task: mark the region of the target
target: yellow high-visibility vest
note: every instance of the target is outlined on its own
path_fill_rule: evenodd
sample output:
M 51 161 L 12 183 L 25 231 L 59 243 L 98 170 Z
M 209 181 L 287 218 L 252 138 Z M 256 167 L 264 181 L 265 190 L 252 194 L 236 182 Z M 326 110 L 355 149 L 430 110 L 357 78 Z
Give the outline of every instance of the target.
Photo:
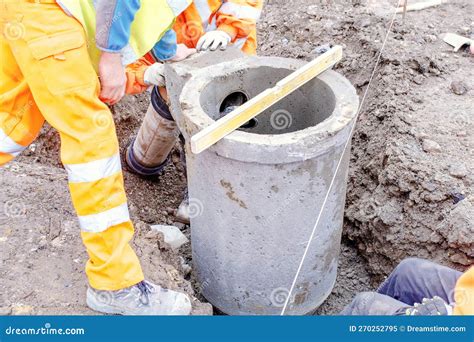
M 141 0 L 141 4 L 140 8 L 135 15 L 131 28 L 129 44 L 122 51 L 122 57 L 124 66 L 132 63 L 149 52 L 168 30 L 171 29 L 176 17 L 186 9 L 191 4 L 192 0 Z M 90 58 L 97 71 L 101 51 L 97 48 L 95 40 L 96 32 L 96 13 L 94 5 L 94 0 L 59 0 L 58 2 L 63 9 L 69 14 L 76 18 L 83 26 L 88 39 L 88 47 Z

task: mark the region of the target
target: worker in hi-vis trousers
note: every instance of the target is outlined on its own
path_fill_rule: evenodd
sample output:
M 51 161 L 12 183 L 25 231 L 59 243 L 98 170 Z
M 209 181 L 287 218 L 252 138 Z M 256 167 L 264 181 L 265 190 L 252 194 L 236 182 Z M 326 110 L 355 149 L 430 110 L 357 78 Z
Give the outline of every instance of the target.
M 0 0 L 0 81 L 0 165 L 7 163 L 22 152 L 37 136 L 45 120 L 59 132 L 61 140 L 61 160 L 67 172 L 72 201 L 78 216 L 82 239 L 89 255 L 86 270 L 90 285 L 87 294 L 87 304 L 93 309 L 104 313 L 149 315 L 158 314 L 190 314 L 192 304 L 186 295 L 161 288 L 145 280 L 138 258 L 129 244 L 134 232 L 127 205 L 115 128 L 111 112 L 100 99 L 113 104 L 122 97 L 125 87 L 125 73 L 121 60 L 133 61 L 152 49 L 174 22 L 175 17 L 189 4 L 186 0 L 57 0 Z M 99 71 L 101 87 L 95 70 Z
M 199 51 L 226 49 L 229 44 L 237 46 L 246 54 L 256 54 L 257 42 L 256 24 L 261 14 L 264 0 L 193 0 L 191 5 L 181 14 L 177 18 L 174 27 L 175 38 L 178 43 L 183 44 L 189 48 L 195 48 Z M 128 78 L 137 80 L 129 89 L 129 93 L 137 93 L 146 90 L 150 85 L 154 85 L 151 96 L 151 103 L 138 134 L 127 149 L 126 162 L 132 172 L 145 177 L 154 177 L 160 174 L 168 162 L 169 155 L 176 142 L 179 132 L 169 109 L 163 74 L 164 64 L 153 63 L 146 57 L 132 64 L 127 68 L 128 74 L 136 76 Z M 187 197 L 178 210 L 177 218 L 188 224 L 187 205 Z M 173 40 L 172 34 L 168 33 L 168 39 Z M 240 105 L 244 102 L 232 104 Z

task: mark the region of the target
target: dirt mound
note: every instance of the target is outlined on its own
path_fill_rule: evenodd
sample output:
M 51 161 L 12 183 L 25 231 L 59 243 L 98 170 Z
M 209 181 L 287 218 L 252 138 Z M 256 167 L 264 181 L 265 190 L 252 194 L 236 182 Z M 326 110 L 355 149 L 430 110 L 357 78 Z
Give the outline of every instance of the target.
M 440 33 L 455 32 L 466 35 L 472 34 L 473 27 L 468 14 L 468 1 L 458 1 L 420 12 L 408 14 L 404 24 L 399 17 L 395 22 L 361 113 L 353 144 L 346 216 L 345 237 L 355 242 L 369 262 L 368 269 L 375 274 L 386 276 L 401 259 L 410 256 L 419 256 L 463 269 L 474 262 L 474 214 L 473 210 L 474 126 L 473 99 L 474 79 L 472 59 L 466 52 L 453 53 L 451 48 L 440 39 Z M 374 2 L 362 1 L 314 2 L 300 1 L 274 1 L 274 6 L 269 7 L 261 25 L 261 49 L 264 54 L 308 59 L 314 57 L 318 45 L 331 44 L 343 44 L 345 57 L 336 69 L 350 79 L 362 96 L 367 87 L 377 54 L 381 49 L 393 11 L 388 1 Z
M 15 162 L 0 170 L 0 200 L 3 210 L 0 216 L 0 278 L 2 282 L 0 294 L 0 311 L 4 314 L 93 314 L 85 305 L 85 296 L 87 281 L 84 272 L 87 255 L 79 235 L 80 231 L 67 189 L 67 178 L 64 170 L 48 166 L 32 165 Z M 162 236 L 151 231 L 148 225 L 135 219 L 137 233 L 134 240 L 134 245 L 148 279 L 165 287 L 185 292 L 194 298 L 195 293 L 190 282 L 184 279 L 183 265 L 177 253 L 173 252 L 163 240 Z M 193 314 L 212 314 L 212 308 L 208 305 L 193 299 Z

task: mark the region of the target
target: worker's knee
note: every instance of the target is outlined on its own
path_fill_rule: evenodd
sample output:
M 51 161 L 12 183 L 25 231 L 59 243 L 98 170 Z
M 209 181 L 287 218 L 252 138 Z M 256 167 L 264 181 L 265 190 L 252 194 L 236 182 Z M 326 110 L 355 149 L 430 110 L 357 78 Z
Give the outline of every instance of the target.
M 410 279 L 414 277 L 419 277 L 420 270 L 432 267 L 433 263 L 429 261 L 423 259 L 417 258 L 406 258 L 396 267 L 392 274 L 399 279 L 401 278 Z

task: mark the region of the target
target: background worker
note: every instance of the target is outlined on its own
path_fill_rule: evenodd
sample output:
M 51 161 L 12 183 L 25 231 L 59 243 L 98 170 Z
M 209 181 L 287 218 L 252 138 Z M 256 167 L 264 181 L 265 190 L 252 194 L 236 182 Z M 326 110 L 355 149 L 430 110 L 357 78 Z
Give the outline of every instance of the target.
M 0 139 L 0 165 L 5 164 L 23 151 L 37 136 L 45 119 L 58 131 L 61 138 L 61 160 L 67 172 L 72 201 L 78 216 L 82 239 L 89 255 L 86 270 L 90 285 L 87 291 L 87 304 L 93 309 L 104 313 L 149 315 L 190 314 L 192 304 L 186 295 L 161 288 L 145 280 L 138 258 L 129 244 L 135 230 L 129 216 L 119 154 L 119 148 L 111 112 L 99 98 L 112 104 L 120 100 L 125 88 L 124 57 L 139 56 L 140 50 L 149 51 L 173 22 L 176 14 L 166 0 L 146 1 L 97 0 L 97 27 L 83 19 L 94 13 L 94 8 L 87 6 L 89 2 L 62 0 L 61 7 L 53 0 L 10 0 L 0 2 L 1 29 L 0 44 Z M 153 13 L 153 23 L 141 14 L 139 21 L 134 19 L 139 10 Z M 143 28 L 155 28 L 154 35 L 142 35 Z M 86 43 L 91 40 L 91 30 L 98 33 L 93 35 L 98 46 Z M 94 65 L 100 72 L 101 89 Z M 134 40 L 134 34 L 139 34 L 140 40 Z
M 252 55 L 256 54 L 257 44 L 256 24 L 261 14 L 264 0 L 194 0 L 190 6 L 181 14 L 177 18 L 173 28 L 176 35 L 175 39 L 179 44 L 183 44 L 189 48 L 195 48 L 199 51 L 214 50 L 224 50 L 231 44 L 238 46 L 244 53 Z M 139 93 L 152 85 L 154 86 L 151 96 L 151 103 L 137 136 L 128 147 L 126 157 L 126 163 L 131 171 L 143 177 L 155 177 L 159 175 L 167 164 L 169 155 L 176 142 L 179 132 L 169 109 L 165 87 L 164 72 L 164 65 L 159 63 L 151 64 L 149 58 L 143 58 L 138 62 L 127 67 L 129 78 L 137 81 L 134 86 L 128 88 Z M 186 197 L 178 212 L 178 218 L 185 223 L 189 222 Z M 173 40 L 171 32 L 169 39 Z
M 165 40 L 176 40 L 181 47 L 195 48 L 199 51 L 212 50 L 225 50 L 230 44 L 234 44 L 247 54 L 256 54 L 257 42 L 256 24 L 263 6 L 263 0 L 194 0 L 190 6 L 181 14 L 177 18 L 173 28 L 175 36 L 169 32 Z M 165 87 L 164 70 L 164 65 L 159 63 L 153 64 L 153 60 L 147 56 L 127 67 L 127 74 L 129 82 L 127 93 L 136 93 L 141 92 L 154 85 L 151 96 L 151 104 L 146 114 L 142 125 L 136 137 L 127 148 L 126 160 L 129 170 L 143 177 L 155 177 L 161 174 L 169 159 L 169 155 L 176 143 L 179 132 L 169 109 Z M 178 211 L 177 218 L 184 223 L 189 223 L 187 192 L 185 198 Z M 236 105 L 243 103 L 232 103 Z
M 264 0 L 195 0 L 177 17 L 172 31 L 168 31 L 160 43 L 159 49 L 152 51 L 142 58 L 127 66 L 127 81 L 126 94 L 133 94 L 141 93 L 153 85 L 161 87 L 165 85 L 163 74 L 164 68 L 162 64 L 155 62 L 178 61 L 184 59 L 196 51 L 214 51 L 218 49 L 225 50 L 229 44 L 237 45 L 245 54 L 255 55 L 257 51 L 257 37 L 256 24 L 261 14 Z
M 366 292 L 358 294 L 351 303 L 342 311 L 341 315 L 451 315 L 474 315 L 474 266 L 464 274 L 453 269 L 420 259 L 410 258 L 401 262 L 379 288 L 376 292 Z

